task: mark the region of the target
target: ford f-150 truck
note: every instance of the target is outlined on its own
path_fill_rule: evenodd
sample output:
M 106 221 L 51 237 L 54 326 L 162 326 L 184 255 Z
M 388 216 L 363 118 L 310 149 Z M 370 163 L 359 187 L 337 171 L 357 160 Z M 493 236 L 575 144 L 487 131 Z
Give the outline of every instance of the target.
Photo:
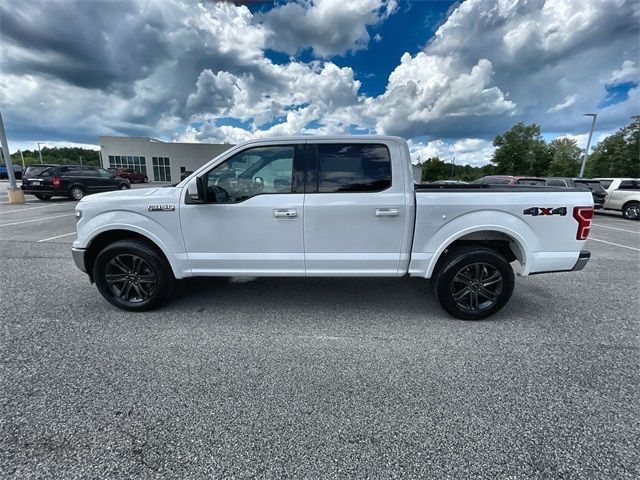
M 594 208 L 589 190 L 548 187 L 469 185 L 414 185 L 409 148 L 405 139 L 384 136 L 306 137 L 255 139 L 226 151 L 174 186 L 98 194 L 83 199 L 76 205 L 77 237 L 71 248 L 76 265 L 90 277 L 106 300 L 125 310 L 147 310 L 158 306 L 167 298 L 176 279 L 195 276 L 220 276 L 393 277 L 412 276 L 430 279 L 436 297 L 447 312 L 462 319 L 482 319 L 500 310 L 513 294 L 515 269 L 520 275 L 581 270 L 591 255 L 583 249 L 589 230 Z

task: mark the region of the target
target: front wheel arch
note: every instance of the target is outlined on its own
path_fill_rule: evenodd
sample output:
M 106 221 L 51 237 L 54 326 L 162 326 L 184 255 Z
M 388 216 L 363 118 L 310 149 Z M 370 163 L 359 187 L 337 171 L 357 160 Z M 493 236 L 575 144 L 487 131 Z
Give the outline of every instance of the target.
M 175 273 L 168 258 L 160 247 L 154 241 L 142 234 L 133 231 L 117 229 L 119 230 L 109 230 L 99 234 L 91 240 L 86 249 L 85 254 L 85 263 L 89 277 L 93 282 L 93 268 L 95 259 L 100 252 L 109 245 L 118 241 L 125 240 L 137 240 L 144 243 L 155 251 L 157 255 L 162 257 L 170 266 L 175 277 Z

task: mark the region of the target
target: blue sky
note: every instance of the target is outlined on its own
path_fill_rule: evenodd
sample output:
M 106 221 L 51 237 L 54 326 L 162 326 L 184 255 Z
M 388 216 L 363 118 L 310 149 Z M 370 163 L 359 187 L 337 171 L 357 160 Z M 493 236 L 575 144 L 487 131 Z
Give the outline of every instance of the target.
M 292 2 L 196 3 L 184 0 L 122 0 L 117 3 L 75 0 L 6 1 L 0 7 L 2 54 L 0 58 L 0 102 L 12 149 L 33 148 L 38 140 L 53 145 L 78 144 L 97 145 L 99 135 L 139 135 L 177 141 L 237 143 L 253 137 L 299 134 L 375 133 L 399 135 L 409 139 L 415 159 L 436 155 L 476 165 L 490 161 L 493 138 L 519 121 L 541 124 L 546 139 L 569 135 L 584 146 L 590 121 L 582 113 L 598 112 L 596 141 L 626 124 L 638 111 L 640 8 L 633 0 L 517 0 L 497 3 L 493 0 L 437 1 L 354 0 L 301 0 Z

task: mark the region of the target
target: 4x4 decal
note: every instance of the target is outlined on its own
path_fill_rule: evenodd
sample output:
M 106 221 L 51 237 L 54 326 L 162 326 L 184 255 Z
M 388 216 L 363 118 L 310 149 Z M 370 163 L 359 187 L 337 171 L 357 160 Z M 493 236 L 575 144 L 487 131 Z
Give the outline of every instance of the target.
M 524 210 L 523 213 L 525 215 L 540 216 L 547 216 L 556 215 L 565 216 L 567 213 L 567 207 L 559 207 L 555 208 L 551 207 L 531 207 Z

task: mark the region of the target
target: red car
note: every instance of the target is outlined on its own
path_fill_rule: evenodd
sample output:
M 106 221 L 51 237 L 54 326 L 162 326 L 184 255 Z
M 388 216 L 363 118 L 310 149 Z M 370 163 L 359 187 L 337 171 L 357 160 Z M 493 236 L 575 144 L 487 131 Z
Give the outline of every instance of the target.
M 546 186 L 547 184 L 545 179 L 536 177 L 510 176 L 506 175 L 493 175 L 489 176 L 486 176 L 476 180 L 472 183 L 477 184 L 502 185 L 519 185 L 542 186 Z
M 144 174 L 133 169 L 117 169 L 111 168 L 107 169 L 118 177 L 128 179 L 132 183 L 148 183 L 148 177 Z

